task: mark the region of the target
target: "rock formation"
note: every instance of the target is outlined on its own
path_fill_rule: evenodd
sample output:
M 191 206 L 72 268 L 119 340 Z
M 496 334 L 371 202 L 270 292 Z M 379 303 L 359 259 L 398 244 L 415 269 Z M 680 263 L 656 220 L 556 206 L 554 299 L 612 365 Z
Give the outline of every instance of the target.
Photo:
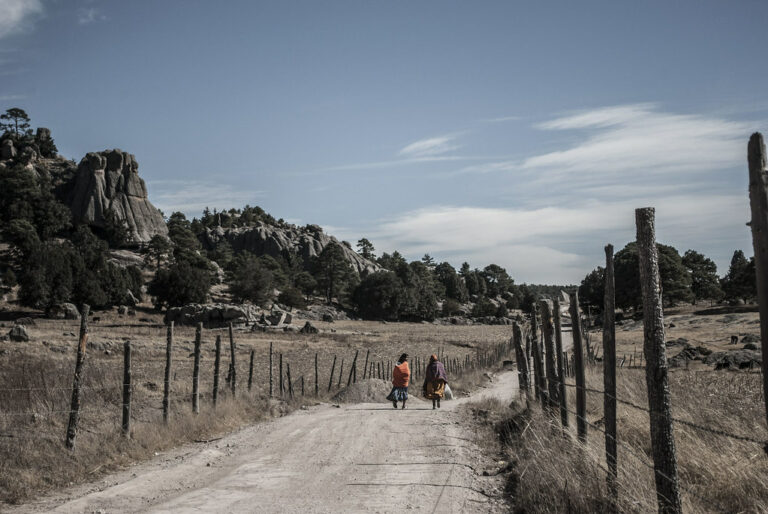
M 295 251 L 302 259 L 306 267 L 309 263 L 311 258 L 320 254 L 326 246 L 332 242 L 340 244 L 346 258 L 358 273 L 373 272 L 381 269 L 379 265 L 362 257 L 352 249 L 341 243 L 334 237 L 326 234 L 318 227 L 299 227 L 291 225 L 277 226 L 261 223 L 255 226 L 232 228 L 227 229 L 220 227 L 209 229 L 202 235 L 201 240 L 204 247 L 210 250 L 215 249 L 218 244 L 226 240 L 232 247 L 235 252 L 247 250 L 257 255 L 265 254 L 278 257 L 289 251 Z
M 138 164 L 133 155 L 117 149 L 100 152 L 89 153 L 80 161 L 67 201 L 76 222 L 84 222 L 97 227 L 103 227 L 106 212 L 110 210 L 120 219 L 127 222 L 134 243 L 146 243 L 156 234 L 167 236 L 167 228 L 160 211 L 149 202 L 145 183 L 138 175 Z

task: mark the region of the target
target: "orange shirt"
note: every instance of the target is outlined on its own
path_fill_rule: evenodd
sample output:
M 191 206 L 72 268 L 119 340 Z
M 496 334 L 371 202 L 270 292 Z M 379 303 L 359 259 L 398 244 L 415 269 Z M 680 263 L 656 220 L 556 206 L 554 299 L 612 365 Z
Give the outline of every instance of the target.
M 392 377 L 392 382 L 395 387 L 408 387 L 410 378 L 410 370 L 407 361 L 394 367 Z

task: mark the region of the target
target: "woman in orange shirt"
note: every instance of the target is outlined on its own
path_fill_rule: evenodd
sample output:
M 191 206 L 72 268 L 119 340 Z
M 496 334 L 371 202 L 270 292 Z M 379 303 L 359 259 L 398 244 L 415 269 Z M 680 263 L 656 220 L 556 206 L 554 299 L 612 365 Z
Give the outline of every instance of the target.
M 387 398 L 387 399 L 393 403 L 393 406 L 396 410 L 398 401 L 402 401 L 402 409 L 406 409 L 406 402 L 408 398 L 408 387 L 410 379 L 410 371 L 407 359 L 407 354 L 403 353 L 400 357 L 396 366 L 393 368 L 392 379 L 393 388 Z

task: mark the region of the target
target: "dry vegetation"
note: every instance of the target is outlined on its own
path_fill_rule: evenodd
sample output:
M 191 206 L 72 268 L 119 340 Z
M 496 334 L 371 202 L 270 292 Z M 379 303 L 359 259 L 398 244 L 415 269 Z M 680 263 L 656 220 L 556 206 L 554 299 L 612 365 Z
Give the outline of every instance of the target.
M 521 512 L 602 512 L 608 507 L 603 434 L 603 396 L 597 393 L 587 393 L 587 417 L 590 424 L 587 445 L 578 444 L 575 435 L 575 415 L 569 414 L 571 429 L 563 436 L 558 413 L 548 414 L 536 406 L 528 410 L 498 402 L 485 402 L 472 408 L 489 418 L 489 425 L 503 440 L 503 458 L 515 463 L 509 478 L 508 491 L 515 510 Z M 685 512 L 768 512 L 768 458 L 761 445 L 727 438 L 677 423 L 674 428 L 683 505 Z M 687 369 L 672 370 L 670 377 L 673 417 L 701 425 L 762 440 L 768 440 L 762 390 L 762 375 L 756 371 L 714 371 L 699 362 Z M 618 409 L 619 511 L 624 512 L 649 512 L 657 509 L 653 478 L 648 413 L 620 403 Z M 684 314 L 667 318 L 675 326 L 670 330 L 668 339 L 680 337 L 725 350 L 730 335 L 757 333 L 756 314 L 722 315 L 690 317 Z M 647 407 L 644 369 L 617 369 L 617 398 Z M 619 354 L 642 344 L 642 324 L 627 331 L 618 330 Z M 598 363 L 587 369 L 587 387 L 603 390 L 602 366 Z M 569 410 L 575 410 L 575 388 L 568 387 Z M 673 356 L 678 349 L 669 348 L 668 353 Z M 599 333 L 593 333 L 592 340 L 599 340 Z
M 64 449 L 63 442 L 67 424 L 79 322 L 37 319 L 28 329 L 31 339 L 28 343 L 0 342 L 0 501 L 15 503 L 29 499 L 42 491 L 92 479 L 179 444 L 212 438 L 250 423 L 285 413 L 305 403 L 314 402 L 314 355 L 318 353 L 320 401 L 325 401 L 338 392 L 341 359 L 345 359 L 341 387 L 345 387 L 355 350 L 359 350 L 357 377 L 361 378 L 366 351 L 370 350 L 370 361 L 394 362 L 403 351 L 424 358 L 442 348 L 445 355 L 463 360 L 467 354 L 472 357 L 509 338 L 509 327 L 497 326 L 454 327 L 425 324 L 385 324 L 377 322 L 313 322 L 323 331 L 316 335 L 235 331 L 238 395 L 233 399 L 224 378 L 230 361 L 227 329 L 204 330 L 200 380 L 201 414 L 191 414 L 192 357 L 194 336 L 193 327 L 176 327 L 174 346 L 171 421 L 167 427 L 162 424 L 162 401 L 166 330 L 158 314 L 141 310 L 136 317 L 121 317 L 112 312 L 95 314 L 101 321 L 90 324 L 90 335 L 86 358 L 80 428 L 74 453 Z M 133 359 L 133 423 L 131 440 L 120 436 L 123 365 L 123 341 L 131 340 Z M 278 387 L 278 354 L 282 352 L 285 365 L 290 364 L 296 398 L 292 401 L 268 400 L 268 359 L 270 342 L 274 348 L 275 392 Z M 215 412 L 211 404 L 215 336 L 222 336 L 221 392 Z M 469 374 L 453 384 L 456 391 L 466 390 L 485 380 L 482 372 Z M 250 350 L 255 351 L 253 388 L 247 391 Z M 338 357 L 332 390 L 328 392 L 329 373 L 334 354 Z M 306 397 L 301 398 L 300 377 L 304 377 Z M 419 382 L 411 391 L 418 394 Z

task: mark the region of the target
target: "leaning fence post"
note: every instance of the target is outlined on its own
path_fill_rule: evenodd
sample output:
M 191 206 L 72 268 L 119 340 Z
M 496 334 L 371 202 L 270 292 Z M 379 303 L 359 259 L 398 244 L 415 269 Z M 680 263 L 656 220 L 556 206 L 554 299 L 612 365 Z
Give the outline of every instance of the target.
M 555 335 L 555 350 L 557 353 L 556 360 L 559 397 L 559 403 L 561 419 L 561 423 L 563 427 L 568 427 L 568 421 L 567 398 L 564 365 L 564 359 L 562 339 L 562 333 L 561 316 L 559 299 L 555 298 L 553 302 L 553 311 Z
M 351 384 L 354 376 L 356 383 L 356 363 L 358 356 L 358 350 L 356 350 L 352 365 L 351 366 L 349 375 L 348 380 L 347 386 L 348 388 Z
M 575 291 L 570 294 L 570 312 L 572 323 L 573 355 L 574 360 L 576 388 L 577 424 L 577 434 L 579 439 L 585 443 L 587 438 L 586 399 L 585 380 L 584 357 L 582 341 L 582 329 L 581 325 L 578 292 Z
M 605 245 L 606 265 L 604 273 L 603 334 L 604 404 L 605 442 L 606 461 L 608 470 L 607 482 L 611 503 L 612 511 L 617 511 L 618 494 L 617 483 L 617 460 L 616 379 L 615 317 L 615 287 L 613 253 L 613 245 Z
M 548 383 L 548 403 L 549 407 L 553 408 L 558 405 L 559 388 L 557 382 L 555 345 L 554 338 L 554 330 L 550 300 L 543 299 L 539 302 L 541 314 L 542 328 L 546 353 L 546 375 Z
M 169 420 L 170 398 L 171 381 L 172 351 L 173 337 L 174 323 L 172 320 L 167 327 L 166 363 L 165 368 L 164 383 L 163 406 L 163 420 L 166 425 Z
M 338 379 L 337 388 L 340 388 L 343 374 L 343 370 L 344 360 L 343 358 L 341 359 L 339 375 Z
M 214 368 L 213 385 L 212 398 L 213 406 L 215 407 L 217 403 L 219 386 L 220 376 L 220 368 L 221 346 L 221 336 L 217 334 L 215 342 L 215 353 Z
M 292 383 L 290 369 L 290 364 L 286 362 L 287 370 L 287 378 L 288 386 L 289 398 L 292 399 L 294 398 L 294 395 Z
M 200 355 L 202 336 L 202 330 L 203 326 L 202 322 L 199 322 L 196 327 L 196 331 L 194 347 L 193 381 L 192 402 L 192 409 L 195 414 L 199 413 L 199 377 Z
M 69 420 L 66 435 L 65 447 L 73 451 L 75 443 L 79 418 L 82 371 L 85 357 L 88 335 L 88 330 L 87 319 L 90 309 L 90 305 L 84 304 L 82 308 L 79 339 L 74 376 Z
M 515 348 L 517 363 L 519 387 L 521 391 L 525 395 L 526 401 L 530 400 L 530 390 L 527 363 L 527 359 L 525 359 L 524 350 L 522 347 L 522 331 L 518 321 L 513 321 L 513 343 Z
M 334 372 L 336 363 L 337 357 L 338 356 L 334 355 L 333 360 L 332 367 L 331 367 L 329 383 L 328 388 L 328 392 L 332 391 L 331 390 L 334 376 Z
M 640 278 L 643 298 L 644 328 L 644 351 L 647 363 L 646 376 L 650 414 L 651 443 L 654 460 L 655 479 L 659 511 L 666 513 L 678 513 L 682 511 L 678 482 L 677 466 L 671 414 L 666 353 L 660 278 L 658 266 L 658 251 L 655 238 L 655 208 L 642 208 L 636 210 L 637 238 Z
M 250 391 L 252 387 L 253 374 L 254 358 L 254 350 L 252 349 L 250 353 L 249 373 L 248 378 L 248 391 Z
M 230 321 L 228 328 L 230 347 L 230 352 L 231 380 L 230 384 L 233 397 L 236 395 L 236 356 L 234 339 L 233 334 L 233 326 Z
M 766 421 L 768 422 L 768 343 L 768 289 L 768 184 L 766 150 L 762 135 L 755 132 L 751 137 L 748 146 L 749 184 L 749 191 L 751 210 L 751 220 L 750 224 L 752 233 L 755 261 L 757 292 L 760 316 L 762 360 L 763 392 L 765 404 Z
M 370 349 L 368 349 L 366 353 L 365 364 L 364 363 L 363 374 L 363 381 L 364 379 L 365 381 L 368 368 L 368 364 L 370 352 Z
M 124 341 L 124 366 L 123 385 L 122 422 L 122 433 L 126 438 L 130 438 L 131 401 L 131 380 L 132 376 L 131 365 L 131 345 L 130 341 Z

